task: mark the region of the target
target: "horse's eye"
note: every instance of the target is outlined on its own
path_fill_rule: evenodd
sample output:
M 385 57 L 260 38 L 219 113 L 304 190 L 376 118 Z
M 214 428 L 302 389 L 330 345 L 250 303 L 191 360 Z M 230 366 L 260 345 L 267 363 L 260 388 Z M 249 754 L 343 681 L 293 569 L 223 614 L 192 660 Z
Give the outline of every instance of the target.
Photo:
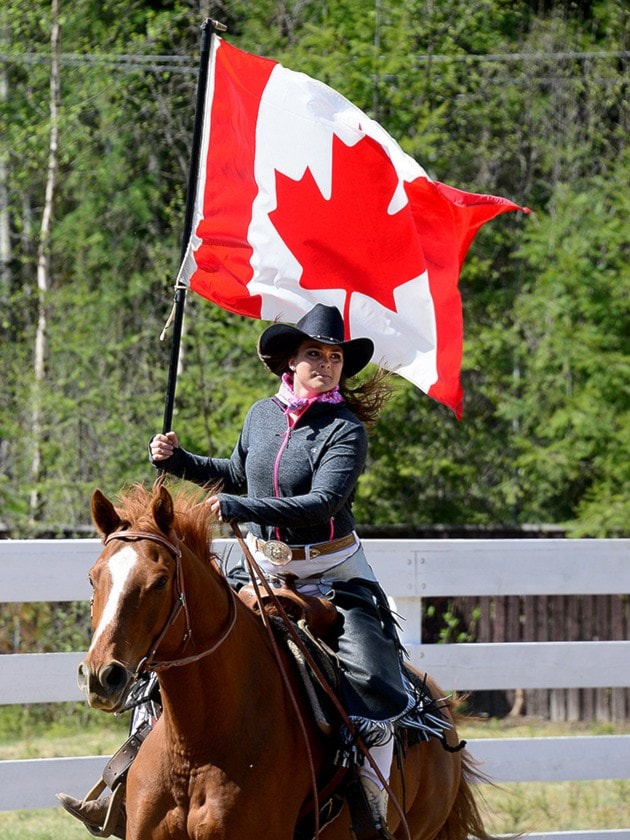
M 168 578 L 166 575 L 162 575 L 156 582 L 153 587 L 154 590 L 157 591 L 163 590 L 166 586 L 168 582 Z
M 89 584 L 92 589 L 94 589 L 94 582 L 91 575 L 89 575 L 88 578 Z

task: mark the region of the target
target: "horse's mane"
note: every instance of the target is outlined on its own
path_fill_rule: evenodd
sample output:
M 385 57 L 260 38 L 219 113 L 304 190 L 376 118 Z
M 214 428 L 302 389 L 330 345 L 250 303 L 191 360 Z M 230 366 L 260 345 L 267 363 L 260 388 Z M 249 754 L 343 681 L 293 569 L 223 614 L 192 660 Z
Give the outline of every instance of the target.
M 173 528 L 180 540 L 199 557 L 212 558 L 211 546 L 215 521 L 208 506 L 204 502 L 207 497 L 215 492 L 181 483 L 167 489 L 172 496 L 175 516 Z M 116 501 L 115 507 L 120 517 L 139 530 L 156 530 L 152 514 L 152 503 L 158 495 L 162 480 L 158 479 L 150 489 L 140 483 L 133 484 L 121 491 Z

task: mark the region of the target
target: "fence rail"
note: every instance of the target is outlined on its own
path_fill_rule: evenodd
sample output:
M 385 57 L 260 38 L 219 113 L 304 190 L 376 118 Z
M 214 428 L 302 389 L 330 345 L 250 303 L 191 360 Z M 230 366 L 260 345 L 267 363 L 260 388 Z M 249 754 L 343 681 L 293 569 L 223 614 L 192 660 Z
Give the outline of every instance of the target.
M 569 691 L 591 689 L 603 692 L 621 691 L 626 700 L 615 708 L 626 718 L 630 710 L 627 698 L 630 685 L 630 644 L 628 640 L 627 595 L 630 591 L 630 540 L 365 540 L 366 551 L 381 582 L 403 617 L 402 636 L 414 666 L 431 674 L 445 691 L 536 690 Z M 623 638 L 613 640 L 498 642 L 435 645 L 423 643 L 423 610 L 432 598 L 491 598 L 501 608 L 501 599 L 510 596 L 600 596 L 616 596 L 622 606 Z M 496 782 L 630 778 L 630 735 L 559 738 L 525 738 L 476 739 L 469 743 L 471 754 L 482 763 L 482 770 Z M 80 601 L 89 599 L 87 571 L 100 552 L 99 540 L 0 541 L 0 574 L 3 602 Z M 84 793 L 85 780 L 101 774 L 102 756 L 0 762 L 0 810 L 56 806 L 53 796 L 61 778 L 69 792 Z M 74 679 L 82 652 L 0 655 L 0 704 L 53 702 L 82 699 Z M 534 840 L 547 836 L 560 840 L 630 840 L 630 827 L 606 832 L 562 832 L 533 836 Z M 218 540 L 214 547 L 223 555 L 238 554 L 232 540 Z

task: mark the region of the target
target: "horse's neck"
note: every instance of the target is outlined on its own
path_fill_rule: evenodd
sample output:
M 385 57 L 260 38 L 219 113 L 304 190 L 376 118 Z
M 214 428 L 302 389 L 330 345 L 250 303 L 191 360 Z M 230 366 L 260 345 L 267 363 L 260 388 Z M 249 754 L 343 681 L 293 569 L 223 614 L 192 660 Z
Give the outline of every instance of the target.
M 207 572 L 197 579 L 187 574 L 186 590 L 192 633 L 191 640 L 182 650 L 181 657 L 196 656 L 212 650 L 193 663 L 166 669 L 160 674 L 166 726 L 174 740 L 191 744 L 201 733 L 212 727 L 214 743 L 223 736 L 233 745 L 234 733 L 242 730 L 244 709 L 257 709 L 263 700 L 266 706 L 270 698 L 278 699 L 279 705 L 282 686 L 271 648 L 259 619 L 234 595 L 217 575 Z M 215 645 L 232 623 L 232 612 L 235 608 L 236 616 L 233 627 L 216 649 Z

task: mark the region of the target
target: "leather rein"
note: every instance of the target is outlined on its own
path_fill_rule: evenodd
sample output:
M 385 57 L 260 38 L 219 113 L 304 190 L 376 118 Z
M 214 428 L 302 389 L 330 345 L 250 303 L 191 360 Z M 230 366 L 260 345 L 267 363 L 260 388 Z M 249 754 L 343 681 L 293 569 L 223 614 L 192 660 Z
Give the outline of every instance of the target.
M 300 708 L 278 649 L 276 641 L 262 602 L 261 588 L 264 590 L 274 605 L 288 632 L 304 657 L 318 682 L 325 692 L 359 748 L 388 793 L 391 800 L 401 819 L 401 825 L 407 840 L 411 840 L 409 829 L 404 812 L 394 795 L 387 781 L 383 776 L 367 746 L 322 672 L 293 626 L 292 622 L 259 567 L 236 522 L 230 522 L 231 529 L 243 553 L 259 606 L 262 620 L 268 632 L 281 675 L 290 698 L 303 734 L 312 783 L 314 807 L 314 834 L 315 840 L 320 837 L 319 812 L 319 798 L 314 763 L 307 732 L 303 712 Z
M 183 610 L 185 618 L 185 629 L 182 639 L 182 645 L 186 645 L 192 637 L 192 630 L 186 597 L 181 559 L 182 553 L 178 545 L 160 534 L 145 531 L 121 530 L 110 533 L 104 540 L 104 546 L 114 540 L 145 540 L 160 544 L 167 548 L 175 558 L 176 570 L 175 578 L 177 590 L 177 596 L 167 621 L 153 642 L 148 652 L 139 662 L 135 670 L 135 678 L 143 670 L 160 671 L 193 663 L 215 652 L 229 636 L 236 622 L 237 612 L 234 592 L 226 581 L 225 587 L 229 596 L 230 613 L 225 628 L 219 637 L 210 647 L 199 653 L 178 659 L 165 661 L 155 660 L 156 650 Z

